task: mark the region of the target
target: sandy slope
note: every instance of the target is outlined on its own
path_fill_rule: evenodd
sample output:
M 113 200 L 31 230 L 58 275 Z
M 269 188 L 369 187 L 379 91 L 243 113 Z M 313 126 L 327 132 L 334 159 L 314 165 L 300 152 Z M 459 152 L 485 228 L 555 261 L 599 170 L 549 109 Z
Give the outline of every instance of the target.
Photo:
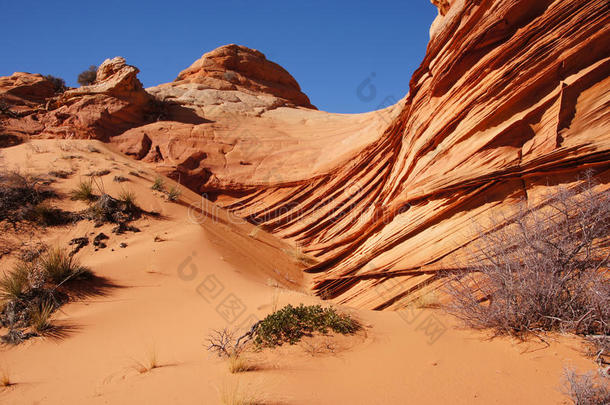
M 76 172 L 68 179 L 59 181 L 52 186 L 66 194 L 86 172 L 107 168 L 113 171 L 102 178 L 107 192 L 114 196 L 123 187 L 134 190 L 141 208 L 160 211 L 162 219 L 145 218 L 133 223 L 143 231 L 119 236 L 110 233 L 110 227 L 100 229 L 110 236 L 108 248 L 96 251 L 88 245 L 77 256 L 111 284 L 104 294 L 68 304 L 54 317 L 56 324 L 64 326 L 65 337 L 34 339 L 16 347 L 0 347 L 0 367 L 8 370 L 15 385 L 0 391 L 0 404 L 144 403 L 216 404 L 223 392 L 237 389 L 248 393 L 264 403 L 308 404 L 431 404 L 442 403 L 555 404 L 565 400 L 559 390 L 562 368 L 569 364 L 585 370 L 594 367 L 582 354 L 579 341 L 549 336 L 550 346 L 535 343 L 521 344 L 504 339 L 486 340 L 483 334 L 458 329 L 454 321 L 435 309 L 415 309 L 411 312 L 375 312 L 345 308 L 367 325 L 364 331 L 353 337 L 315 337 L 298 345 L 247 355 L 259 370 L 237 375 L 229 375 L 226 362 L 208 354 L 203 345 L 209 330 L 239 325 L 250 315 L 262 317 L 286 303 L 316 303 L 319 299 L 304 292 L 311 281 L 304 277 L 294 251 L 286 243 L 209 205 L 189 210 L 191 204 L 198 206 L 198 196 L 185 190 L 179 204 L 167 202 L 149 188 L 154 177 L 147 167 L 109 151 L 105 145 L 94 143 L 101 153 L 88 152 L 89 141 L 39 141 L 3 150 L 4 164 L 32 173 L 46 173 L 52 168 L 71 168 Z M 31 237 L 63 246 L 69 240 L 95 230 L 90 222 L 84 221 L 72 227 L 49 230 Z M 242 316 L 229 323 L 216 308 L 229 296 L 238 299 L 244 309 Z M 135 368 L 136 361 L 145 362 L 153 351 L 162 366 L 141 375 Z M 423 322 L 436 319 L 447 330 L 433 343 Z M 216 283 L 224 287 L 215 298 L 201 291 Z M 111 181 L 119 173 L 133 180 L 120 185 Z M 80 204 L 65 198 L 58 204 L 75 210 Z M 128 175 L 141 169 L 143 179 Z M 10 265 L 11 258 L 2 258 L 1 265 Z M 19 239 L 27 241 L 30 237 L 20 234 Z M 127 248 L 118 248 L 121 242 L 127 243 Z M 164 241 L 154 242 L 157 235 Z

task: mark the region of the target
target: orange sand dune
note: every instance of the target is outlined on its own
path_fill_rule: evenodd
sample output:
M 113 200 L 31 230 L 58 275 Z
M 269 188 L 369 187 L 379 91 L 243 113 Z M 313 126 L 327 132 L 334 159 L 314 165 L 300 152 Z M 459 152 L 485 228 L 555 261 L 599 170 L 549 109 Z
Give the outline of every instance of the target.
M 594 365 L 583 356 L 579 340 L 560 336 L 546 336 L 551 345 L 515 342 L 508 339 L 487 340 L 483 334 L 463 330 L 438 310 L 418 308 L 405 312 L 377 312 L 345 308 L 367 326 L 354 337 L 310 337 L 297 345 L 247 354 L 257 370 L 231 376 L 226 362 L 205 351 L 204 341 L 210 330 L 243 323 L 251 316 L 262 317 L 286 303 L 317 303 L 320 299 L 306 292 L 311 281 L 304 277 L 298 257 L 288 244 L 210 204 L 201 205 L 197 195 L 185 189 L 178 203 L 169 203 L 150 189 L 154 176 L 150 168 L 111 151 L 102 144 L 85 141 L 37 141 L 3 150 L 3 165 L 42 175 L 52 169 L 71 168 L 75 173 L 52 186 L 65 194 L 92 169 L 110 169 L 111 173 L 102 177 L 106 192 L 115 195 L 122 187 L 133 190 L 142 209 L 160 211 L 162 218 L 144 218 L 133 223 L 143 231 L 117 236 L 104 227 L 95 230 L 89 221 L 57 229 L 50 228 L 32 238 L 63 245 L 72 238 L 100 230 L 110 235 L 107 248 L 96 251 L 89 245 L 78 254 L 79 259 L 110 284 L 104 294 L 64 305 L 52 320 L 63 329 L 65 335 L 57 338 L 34 338 L 17 347 L 0 346 L 0 368 L 9 371 L 13 385 L 0 391 L 1 404 L 54 404 L 79 403 L 218 404 L 222 393 L 236 389 L 258 399 L 260 403 L 303 404 L 489 403 L 506 404 L 520 403 L 555 404 L 565 400 L 560 391 L 560 378 L 564 365 L 588 370 Z M 222 304 L 228 297 L 241 305 L 238 319 L 225 319 Z M 135 362 L 146 362 L 153 351 L 161 366 L 140 375 Z M 67 209 L 77 209 L 81 203 L 63 199 L 58 204 Z M 114 184 L 111 177 L 120 174 L 132 179 L 129 183 Z M 101 153 L 90 152 L 87 145 L 94 145 Z M 13 259 L 4 257 L 0 263 L 7 266 Z M 142 179 L 128 174 L 140 170 Z

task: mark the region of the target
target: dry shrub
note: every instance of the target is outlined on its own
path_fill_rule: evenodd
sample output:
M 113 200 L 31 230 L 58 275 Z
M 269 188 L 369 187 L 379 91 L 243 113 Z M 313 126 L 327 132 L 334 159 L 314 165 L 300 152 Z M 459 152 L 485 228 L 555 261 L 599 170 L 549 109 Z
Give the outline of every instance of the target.
M 607 378 L 601 376 L 597 376 L 593 373 L 577 374 L 574 370 L 566 369 L 564 373 L 565 387 L 566 393 L 575 405 L 604 405 L 610 403 L 610 390 Z
M 492 218 L 495 231 L 480 235 L 479 244 L 472 253 L 467 271 L 452 275 L 447 285 L 452 302 L 447 309 L 473 328 L 490 328 L 498 334 L 522 335 L 527 332 L 558 330 L 580 334 L 606 336 L 610 334 L 610 294 L 608 234 L 610 227 L 610 191 L 598 192 L 590 173 L 576 186 L 571 188 L 561 187 L 557 191 L 547 195 L 543 203 L 535 207 L 522 203 L 519 212 L 505 225 L 507 218 Z

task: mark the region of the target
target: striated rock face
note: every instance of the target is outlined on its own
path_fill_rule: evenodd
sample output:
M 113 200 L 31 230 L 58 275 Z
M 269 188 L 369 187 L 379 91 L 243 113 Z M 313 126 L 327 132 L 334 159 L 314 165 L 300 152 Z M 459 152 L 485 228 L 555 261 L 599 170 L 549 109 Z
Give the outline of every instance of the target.
M 320 262 L 308 270 L 316 274 L 314 286 L 321 295 L 368 308 L 401 308 L 418 292 L 437 287 L 443 282 L 439 270 L 453 268 L 473 240 L 473 221 L 485 226 L 487 217 L 495 212 L 509 213 L 523 197 L 535 205 L 544 191 L 558 184 L 568 184 L 587 169 L 592 169 L 604 188 L 610 183 L 610 3 L 603 0 L 514 0 L 474 1 L 436 1 L 442 7 L 431 31 L 432 36 L 425 59 L 412 78 L 410 92 L 401 111 L 381 135 L 333 166 L 312 167 L 308 174 L 287 169 L 290 157 L 302 151 L 286 148 L 278 141 L 273 159 L 253 162 L 258 177 L 272 179 L 265 184 L 239 195 L 218 190 L 215 200 L 234 212 L 299 245 Z M 342 149 L 339 145 L 320 151 L 319 160 Z M 303 159 L 301 165 L 307 167 L 310 161 Z
M 282 67 L 266 59 L 265 55 L 258 51 L 242 46 L 232 44 L 223 46 L 205 54 L 188 68 L 181 72 L 174 82 L 146 89 L 158 99 L 175 103 L 192 109 L 199 116 L 205 118 L 223 118 L 228 114 L 257 116 L 266 111 L 280 107 L 300 107 L 315 109 L 294 78 Z M 174 119 L 171 115 L 167 118 Z
M 586 170 L 593 170 L 601 188 L 610 188 L 610 3 L 605 0 L 497 0 L 493 1 L 434 0 L 440 11 L 430 30 L 431 39 L 423 62 L 411 79 L 409 95 L 395 105 L 372 113 L 351 115 L 331 114 L 314 110 L 291 76 L 256 51 L 230 44 L 207 54 L 179 75 L 176 81 L 147 89 L 164 107 L 155 115 L 162 120 L 142 125 L 147 96 L 135 77 L 137 70 L 116 59 L 101 69 L 95 85 L 71 91 L 49 102 L 51 111 L 41 116 L 42 133 L 60 136 L 108 138 L 127 154 L 147 162 L 242 217 L 295 244 L 319 262 L 307 270 L 314 274 L 314 289 L 322 296 L 369 309 L 402 308 L 414 297 L 443 284 L 442 271 L 456 268 L 475 239 L 474 222 L 484 231 L 490 227 L 488 217 L 501 212 L 508 219 L 521 199 L 535 206 L 544 192 L 561 184 L 571 185 Z

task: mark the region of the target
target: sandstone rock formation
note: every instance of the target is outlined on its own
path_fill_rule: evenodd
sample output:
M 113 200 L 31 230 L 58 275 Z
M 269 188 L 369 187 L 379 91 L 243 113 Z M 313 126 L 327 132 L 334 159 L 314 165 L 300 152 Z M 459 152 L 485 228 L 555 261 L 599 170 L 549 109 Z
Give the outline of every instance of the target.
M 283 163 L 296 152 L 277 144 L 275 155 L 284 157 L 255 163 L 258 176 L 275 179 L 251 191 L 214 195 L 217 202 L 282 237 L 290 239 L 320 261 L 309 270 L 316 273 L 315 288 L 322 295 L 369 308 L 402 308 L 414 292 L 437 287 L 442 282 L 439 271 L 455 266 L 464 250 L 475 238 L 472 221 L 483 223 L 494 212 L 507 212 L 523 197 L 535 204 L 542 191 L 557 184 L 571 182 L 586 169 L 594 169 L 603 188 L 610 182 L 610 76 L 610 4 L 604 1 L 571 0 L 470 2 L 457 0 L 445 3 L 431 30 L 432 37 L 424 61 L 411 80 L 411 88 L 402 111 L 379 138 L 330 169 L 315 169 L 298 179 Z M 335 153 L 338 148 L 322 150 L 322 155 Z
M 10 134 L 59 138 L 98 139 L 106 141 L 130 128 L 149 122 L 154 118 L 156 106 L 152 98 L 143 88 L 137 77 L 138 69 L 127 64 L 122 57 L 107 60 L 99 67 L 96 80 L 92 85 L 69 90 L 55 96 L 52 83 L 40 75 L 17 73 L 9 77 L 0 78 L 0 98 L 7 106 L 0 122 L 4 132 Z
M 37 120 L 37 114 L 46 100 L 54 96 L 54 89 L 52 83 L 39 74 L 17 72 L 10 76 L 0 78 L 0 147 L 4 147 L 19 143 L 29 135 L 39 133 L 45 127 Z
M 300 107 L 315 109 L 294 78 L 280 66 L 266 59 L 265 55 L 258 51 L 232 44 L 224 46 L 205 54 L 188 68 L 182 71 L 174 82 L 146 89 L 158 99 L 175 103 L 191 108 L 201 117 L 226 119 L 227 114 L 252 115 L 259 115 L 266 111 L 280 107 Z M 174 119 L 171 115 L 167 118 Z
M 67 91 L 51 103 L 51 111 L 41 120 L 45 126 L 44 135 L 53 137 L 95 139 L 106 141 L 130 128 L 149 122 L 153 113 L 153 102 L 151 97 L 143 88 L 136 75 L 139 71 L 136 67 L 127 65 L 124 58 L 118 57 L 104 61 L 99 67 L 95 82 L 91 85 Z
M 145 97 L 133 69 L 113 61 L 93 86 L 69 92 L 56 100 L 59 108 L 41 116 L 42 134 L 98 138 L 111 140 L 121 151 L 146 162 L 244 218 L 293 243 L 319 262 L 308 270 L 314 274 L 314 289 L 323 296 L 366 308 L 403 308 L 414 296 L 443 284 L 440 271 L 455 268 L 477 235 L 473 233 L 473 221 L 486 230 L 490 214 L 509 213 L 522 198 L 536 205 L 542 192 L 559 184 L 569 184 L 589 168 L 605 188 L 610 184 L 610 4 L 603 0 L 500 0 L 492 1 L 434 0 L 440 11 L 430 30 L 431 38 L 424 61 L 411 79 L 409 95 L 395 106 L 367 114 L 345 115 L 316 111 L 289 73 L 267 60 L 261 53 L 231 44 L 208 53 L 179 75 L 174 82 L 146 89 L 162 107 L 151 122 L 142 126 Z

